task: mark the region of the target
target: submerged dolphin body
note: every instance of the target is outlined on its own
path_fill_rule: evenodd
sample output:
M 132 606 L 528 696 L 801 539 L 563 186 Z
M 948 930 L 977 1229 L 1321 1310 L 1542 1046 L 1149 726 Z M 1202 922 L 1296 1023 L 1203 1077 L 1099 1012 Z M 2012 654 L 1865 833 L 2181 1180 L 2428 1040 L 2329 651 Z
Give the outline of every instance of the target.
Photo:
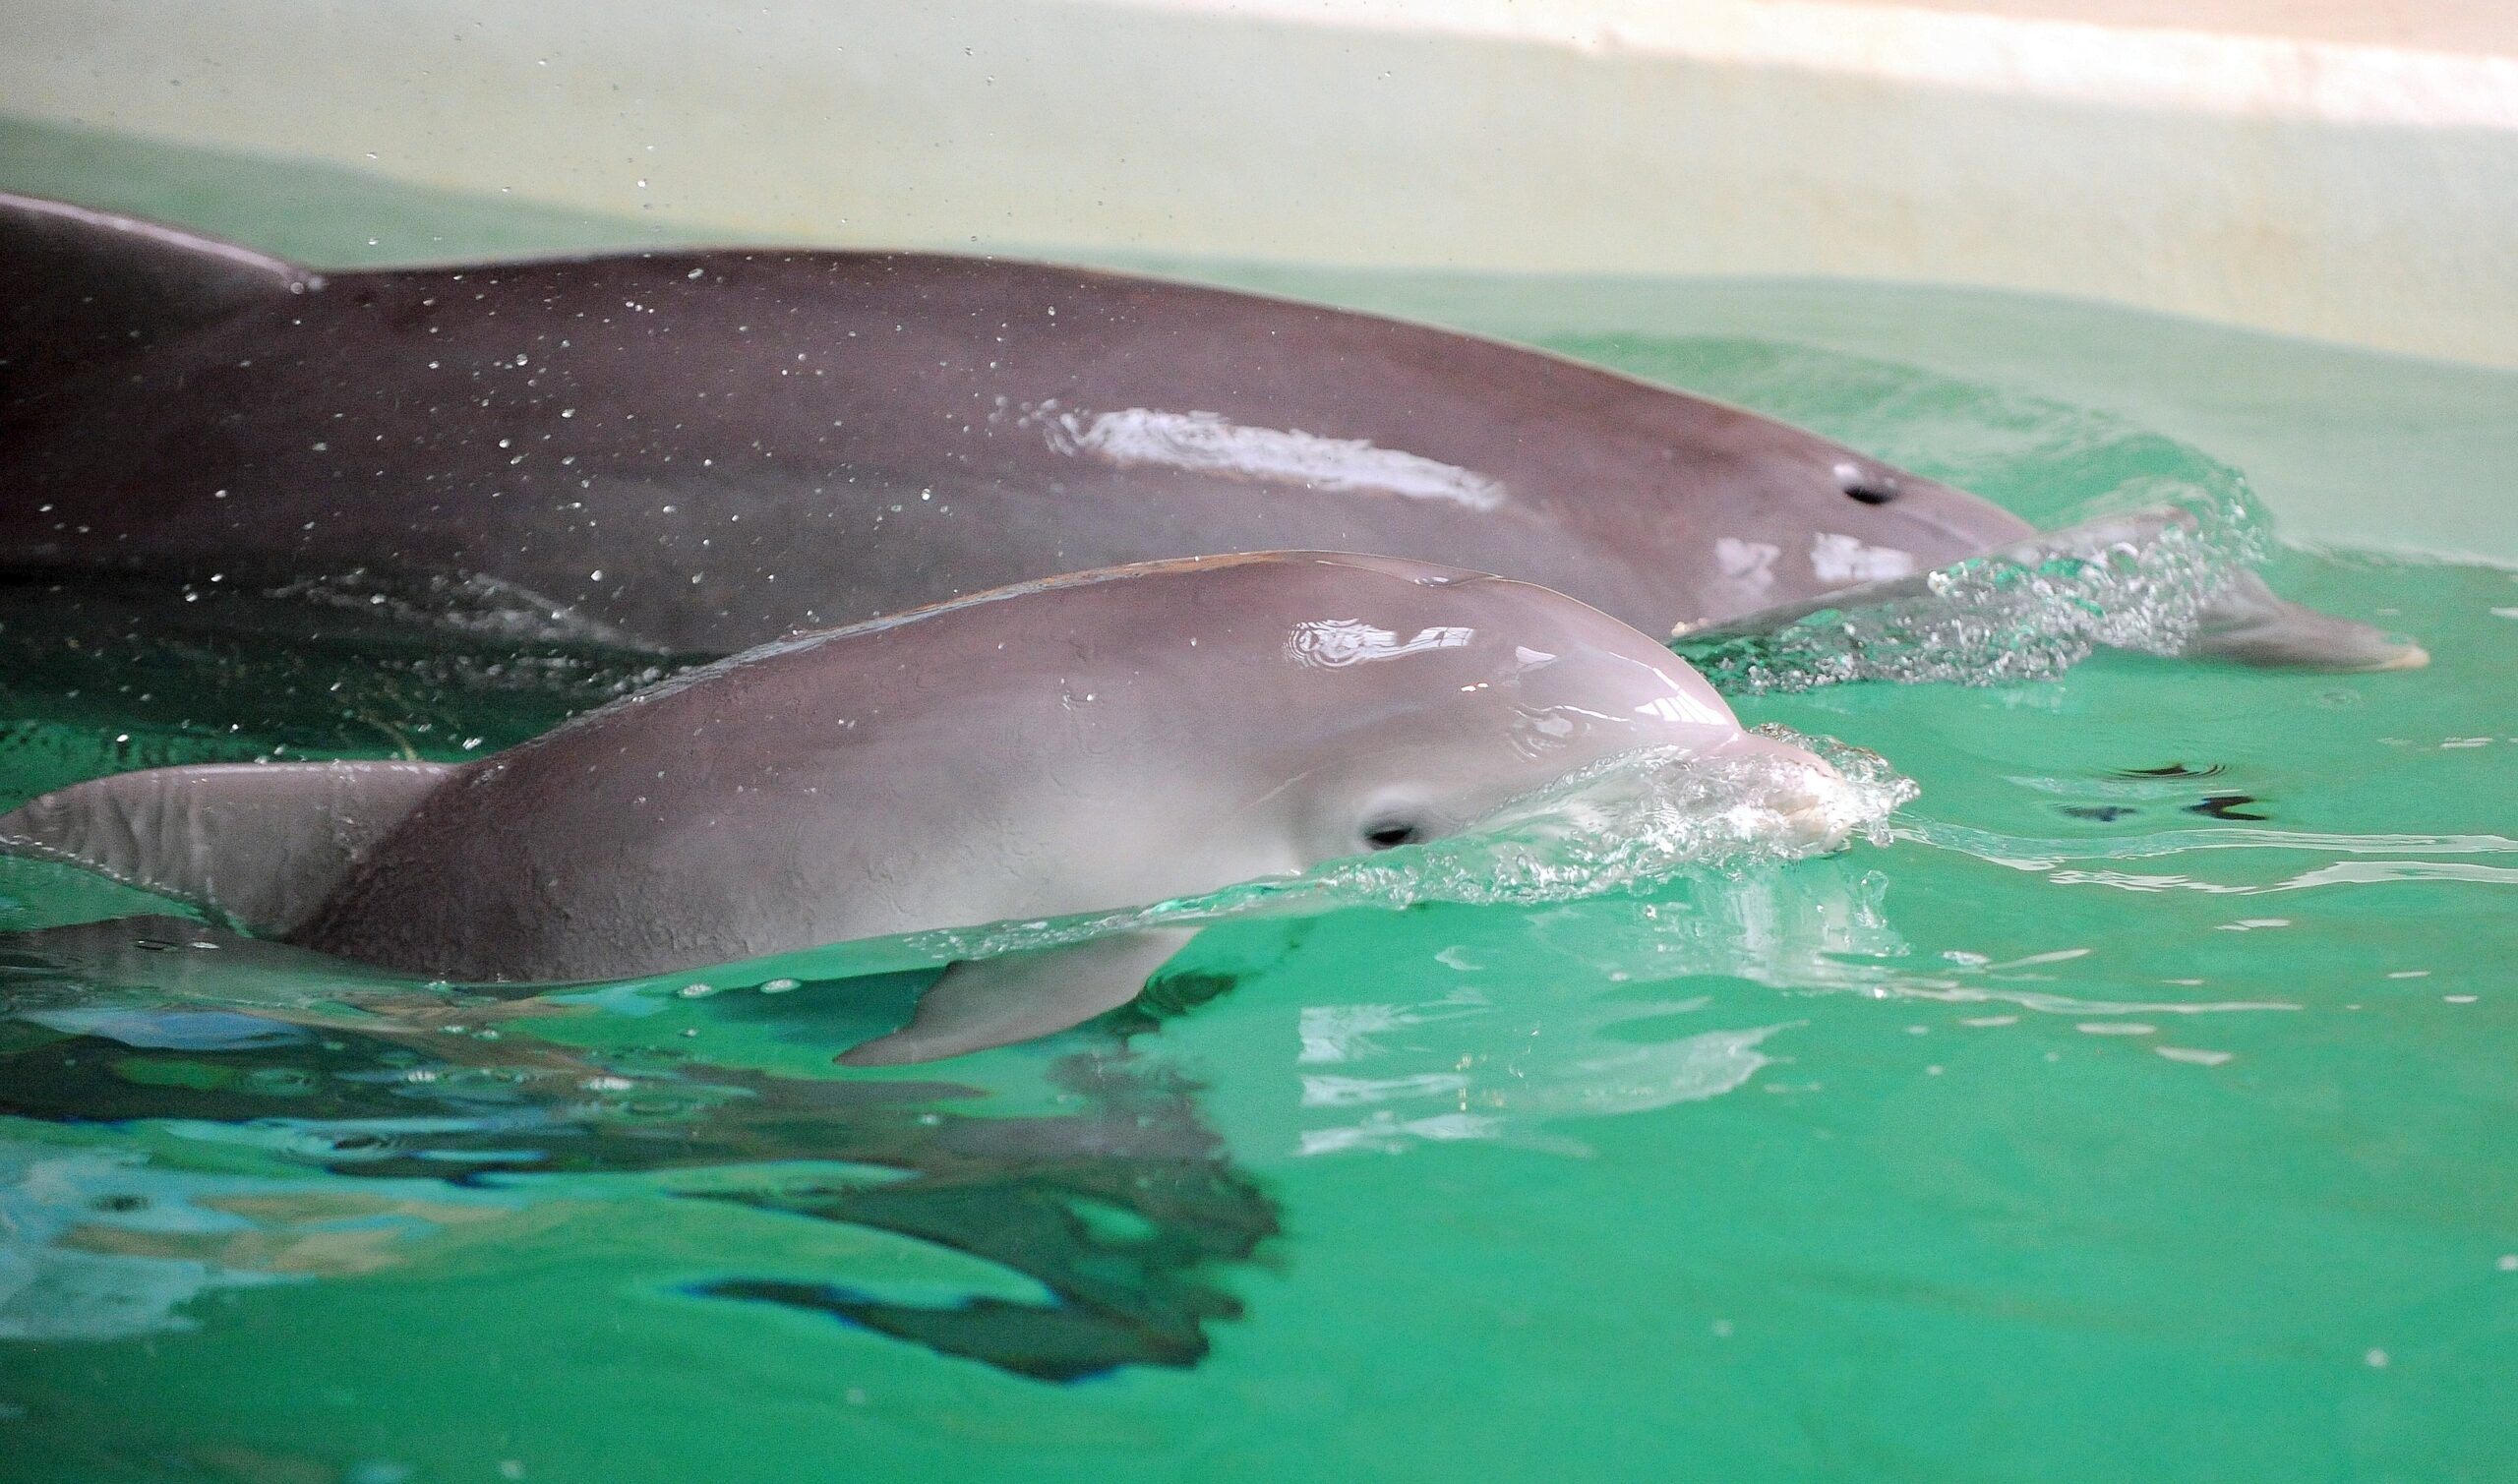
M 1830 803 L 1841 779 L 1812 755 L 1744 731 L 1704 680 L 1648 636 L 1547 589 L 1417 563 L 1315 554 L 1271 554 L 1160 564 L 1077 575 L 768 645 L 674 679 L 499 754 L 463 765 L 386 762 L 158 769 L 78 784 L 0 817 L 0 847 L 73 861 L 219 910 L 253 930 L 365 964 L 453 980 L 571 981 L 668 972 L 865 937 L 1139 906 L 1450 833 L 1568 772 L 1641 747 L 1758 762 L 1763 800 L 1801 846 L 1829 845 L 1849 827 Z M 1152 930 L 959 967 L 928 994 L 911 1029 L 855 1053 L 860 1060 L 918 1060 L 1049 1033 L 1123 1003 L 1185 934 Z
M 394 572 L 487 578 L 659 648 L 725 653 L 801 628 L 848 623 L 1068 570 L 1194 555 L 1294 547 L 1379 552 L 1554 586 L 1656 636 L 1705 627 L 1914 574 L 2033 537 L 2029 525 L 1983 501 L 1764 417 L 1524 347 L 1359 314 L 1147 278 L 994 260 L 857 252 L 682 252 L 329 275 L 151 224 L 27 198 L 0 197 L 0 561 L 37 564 L 208 565 L 237 578 Z M 2370 669 L 2421 663 L 2421 651 L 2289 605 L 2245 580 L 2195 647 L 2262 662 Z

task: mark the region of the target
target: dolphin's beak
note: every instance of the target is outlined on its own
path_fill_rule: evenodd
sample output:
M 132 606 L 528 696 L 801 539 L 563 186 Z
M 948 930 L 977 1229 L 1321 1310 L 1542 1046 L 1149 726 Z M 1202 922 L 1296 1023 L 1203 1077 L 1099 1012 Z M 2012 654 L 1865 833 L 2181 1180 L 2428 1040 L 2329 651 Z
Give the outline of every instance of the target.
M 2201 615 L 2202 627 L 2184 654 L 2269 668 L 2297 668 L 2343 672 L 2374 672 L 2418 669 L 2428 665 L 2430 655 L 2421 646 L 2367 624 L 2320 613 L 2279 598 L 2254 573 L 2242 571 Z

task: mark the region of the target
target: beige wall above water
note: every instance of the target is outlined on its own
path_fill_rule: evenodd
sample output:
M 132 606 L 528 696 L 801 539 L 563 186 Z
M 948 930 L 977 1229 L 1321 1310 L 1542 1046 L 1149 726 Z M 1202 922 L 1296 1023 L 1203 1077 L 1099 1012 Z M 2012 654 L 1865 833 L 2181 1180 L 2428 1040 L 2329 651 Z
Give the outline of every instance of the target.
M 2493 0 L 2275 4 L 2268 0 L 2036 0 L 2026 5 L 1813 3 L 1809 0 L 971 0 L 912 6 L 862 0 L 704 0 L 663 7 L 578 0 L 498 5 L 389 0 L 7 0 L 0 4 L 0 111 L 193 144 L 339 162 L 420 183 L 487 190 L 743 237 L 1496 270 L 1837 276 L 1958 283 L 2077 295 L 2373 347 L 2518 366 L 2518 9 Z

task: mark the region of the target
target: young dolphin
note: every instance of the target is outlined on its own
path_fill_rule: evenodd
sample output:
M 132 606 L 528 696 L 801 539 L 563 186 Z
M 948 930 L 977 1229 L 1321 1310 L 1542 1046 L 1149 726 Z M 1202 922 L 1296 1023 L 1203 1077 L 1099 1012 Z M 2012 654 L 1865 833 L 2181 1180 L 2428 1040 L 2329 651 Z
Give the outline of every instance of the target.
M 1777 782 L 1767 801 L 1810 846 L 1834 844 L 1837 774 L 1807 752 L 1746 733 L 1707 683 L 1652 639 L 1560 594 L 1519 582 L 1400 560 L 1295 553 L 1182 561 L 1078 574 L 772 644 L 673 679 L 497 755 L 461 765 L 381 762 L 157 769 L 79 784 L 0 817 L 0 847 L 75 861 L 218 911 L 257 932 L 368 965 L 454 980 L 570 981 L 669 972 L 857 938 L 1143 905 L 1448 834 L 1571 770 L 1643 746 L 1773 761 Z M 850 1054 L 857 1063 L 925 1059 L 1046 1034 L 1125 1002 L 1186 934 L 1146 932 L 955 968 L 928 993 L 911 1027 Z
M 1355 313 L 1140 277 L 1004 261 L 857 252 L 682 252 L 329 275 L 143 221 L 0 196 L 0 554 L 19 564 L 208 564 L 233 580 L 385 572 L 488 579 L 659 648 L 716 653 L 1067 570 L 1198 554 L 1298 547 L 1380 553 L 1505 574 L 1564 591 L 1654 635 L 1725 623 L 2014 545 L 2037 533 L 1996 505 L 1769 419 L 1528 348 Z M 2195 649 L 2267 663 L 2385 669 L 2424 655 L 2361 624 L 2321 619 L 2242 580 Z

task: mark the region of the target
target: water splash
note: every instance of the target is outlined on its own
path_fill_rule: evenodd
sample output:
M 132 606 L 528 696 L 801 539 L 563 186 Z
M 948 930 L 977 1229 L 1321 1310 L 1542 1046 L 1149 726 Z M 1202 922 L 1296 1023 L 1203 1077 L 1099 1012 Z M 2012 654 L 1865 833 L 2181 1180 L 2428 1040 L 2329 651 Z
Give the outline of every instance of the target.
M 1462 834 L 1420 847 L 1329 862 L 1296 881 L 1293 890 L 1322 893 L 1337 905 L 1398 907 L 1420 901 L 1533 904 L 1646 889 L 1689 869 L 1740 870 L 1751 865 L 1826 853 L 1857 836 L 1885 844 L 1887 817 L 1921 790 L 1866 749 L 1769 725 L 1755 731 L 1819 757 L 1839 775 L 1829 780 L 1787 756 L 1704 757 L 1673 748 L 1642 749 L 1605 760 L 1510 801 Z
M 2201 633 L 2206 614 L 2270 549 L 2269 529 L 2254 499 L 2234 475 L 2214 488 L 2156 478 L 2128 483 L 2101 505 L 2083 507 L 2081 523 L 1908 579 L 1854 590 L 1809 612 L 1759 616 L 1676 639 L 1671 646 L 1727 693 L 1797 691 L 1855 681 L 1937 682 L 1984 685 L 2056 678 L 2102 646 L 2165 655 L 2183 652 Z

